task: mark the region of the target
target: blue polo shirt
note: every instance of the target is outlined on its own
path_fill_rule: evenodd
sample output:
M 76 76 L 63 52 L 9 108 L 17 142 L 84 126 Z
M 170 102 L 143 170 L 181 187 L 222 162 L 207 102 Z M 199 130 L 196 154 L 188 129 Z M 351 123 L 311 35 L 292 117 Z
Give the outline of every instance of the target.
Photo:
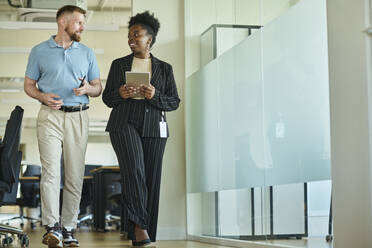
M 78 88 L 82 82 L 77 78 L 83 78 L 85 75 L 88 82 L 100 77 L 96 58 L 94 52 L 86 46 L 78 42 L 73 41 L 72 45 L 66 50 L 55 42 L 53 35 L 49 40 L 43 42 L 33 47 L 29 56 L 28 63 L 25 75 L 31 79 L 37 81 L 38 88 L 41 92 L 48 93 L 53 93 L 59 95 L 63 100 L 65 106 L 75 106 L 81 104 L 89 104 L 89 99 L 87 95 L 77 96 L 73 93 L 73 88 Z

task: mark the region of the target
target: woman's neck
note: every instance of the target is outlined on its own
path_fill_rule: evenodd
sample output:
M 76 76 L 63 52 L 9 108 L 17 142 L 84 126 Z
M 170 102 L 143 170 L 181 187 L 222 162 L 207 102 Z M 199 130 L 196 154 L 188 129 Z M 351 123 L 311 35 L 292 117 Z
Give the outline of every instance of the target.
M 151 57 L 150 54 L 150 52 L 139 52 L 141 53 L 136 53 L 133 55 L 137 58 L 143 59 L 147 59 Z

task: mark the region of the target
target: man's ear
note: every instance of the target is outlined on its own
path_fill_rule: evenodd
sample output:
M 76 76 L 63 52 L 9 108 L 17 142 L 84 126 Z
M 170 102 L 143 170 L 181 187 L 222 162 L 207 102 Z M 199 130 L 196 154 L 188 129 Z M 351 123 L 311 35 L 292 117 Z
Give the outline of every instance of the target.
M 64 14 L 66 15 L 62 15 L 57 22 L 59 24 L 65 27 L 67 25 L 68 21 L 68 15 Z
M 58 21 L 57 19 L 57 24 L 60 25 L 64 26 L 65 24 L 65 20 L 63 16 L 61 17 L 59 17 Z

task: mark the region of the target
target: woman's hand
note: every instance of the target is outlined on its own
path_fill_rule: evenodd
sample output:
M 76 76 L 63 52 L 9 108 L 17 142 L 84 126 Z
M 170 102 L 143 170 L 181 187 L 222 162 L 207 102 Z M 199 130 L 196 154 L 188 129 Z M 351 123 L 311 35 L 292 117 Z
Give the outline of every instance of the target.
M 119 92 L 120 96 L 124 99 L 127 99 L 132 97 L 140 91 L 140 90 L 135 87 L 133 87 L 129 86 L 129 87 L 124 84 L 125 85 L 123 85 L 119 88 Z
M 143 96 L 147 99 L 152 99 L 155 93 L 155 87 L 150 84 L 149 86 L 145 85 L 141 85 L 140 87 L 140 91 Z

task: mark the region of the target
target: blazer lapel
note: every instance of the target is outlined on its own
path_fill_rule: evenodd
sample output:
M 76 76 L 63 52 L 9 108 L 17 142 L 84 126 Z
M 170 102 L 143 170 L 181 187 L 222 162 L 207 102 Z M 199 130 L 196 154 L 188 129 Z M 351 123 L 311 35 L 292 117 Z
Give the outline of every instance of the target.
M 123 58 L 121 62 L 121 72 L 123 76 L 124 80 L 123 85 L 126 81 L 126 77 L 125 72 L 127 71 L 131 71 L 133 61 L 133 57 L 134 57 L 133 53 Z
M 160 69 L 160 61 L 155 57 L 151 54 L 150 53 L 151 57 L 152 67 L 152 71 L 151 82 L 150 82 L 154 87 L 159 84 L 159 79 L 158 81 L 160 74 L 161 70 Z

